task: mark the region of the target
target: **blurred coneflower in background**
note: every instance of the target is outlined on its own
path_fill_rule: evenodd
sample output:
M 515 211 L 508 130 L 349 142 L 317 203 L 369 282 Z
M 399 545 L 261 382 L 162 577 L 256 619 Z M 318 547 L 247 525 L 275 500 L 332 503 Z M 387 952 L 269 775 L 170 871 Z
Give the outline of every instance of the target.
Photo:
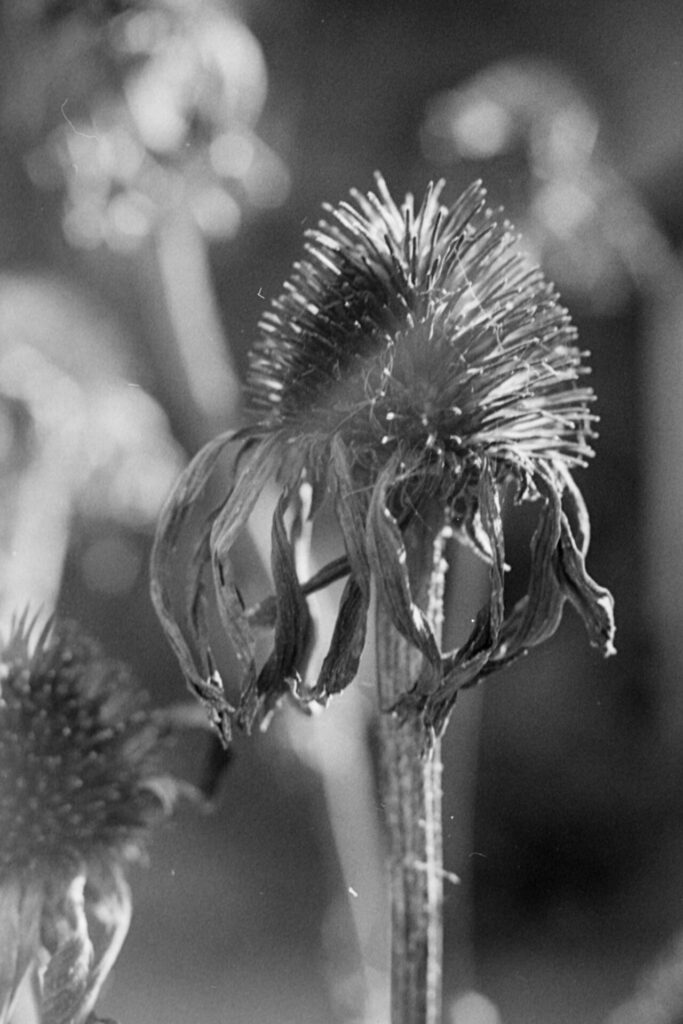
M 181 785 L 162 773 L 161 755 L 168 729 L 160 716 L 147 709 L 125 665 L 105 658 L 99 646 L 72 624 L 51 622 L 38 632 L 25 613 L 16 623 L 0 654 L 0 979 L 0 1022 L 9 1021 L 21 982 L 32 981 L 41 1024 L 81 1024 L 88 1017 L 125 938 L 131 916 L 131 896 L 125 877 L 126 865 L 143 855 L 152 826 L 169 813 Z

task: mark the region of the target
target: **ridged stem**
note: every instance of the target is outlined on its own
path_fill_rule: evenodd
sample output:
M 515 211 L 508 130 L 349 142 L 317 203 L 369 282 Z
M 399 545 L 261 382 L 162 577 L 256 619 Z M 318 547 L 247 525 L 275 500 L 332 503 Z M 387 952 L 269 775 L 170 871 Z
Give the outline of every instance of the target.
M 389 839 L 389 863 L 392 927 L 391 998 L 391 1024 L 440 1024 L 442 996 L 442 918 L 443 884 L 441 798 L 441 745 L 436 739 L 427 752 L 424 727 L 417 718 L 403 721 L 385 711 L 410 689 L 421 668 L 422 655 L 397 632 L 383 606 L 378 602 L 376 635 L 379 696 L 383 713 L 380 719 L 381 793 Z M 421 522 L 405 539 L 416 601 L 426 610 L 438 640 L 441 632 L 444 570 L 442 533 L 436 534 Z

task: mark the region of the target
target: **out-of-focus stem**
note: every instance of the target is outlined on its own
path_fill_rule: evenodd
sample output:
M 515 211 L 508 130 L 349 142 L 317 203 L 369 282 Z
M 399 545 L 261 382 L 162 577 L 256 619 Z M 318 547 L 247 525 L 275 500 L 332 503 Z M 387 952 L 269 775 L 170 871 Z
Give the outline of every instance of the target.
M 389 866 L 392 915 L 391 1024 L 437 1024 L 441 1021 L 443 872 L 441 818 L 441 753 L 439 740 L 433 742 L 427 754 L 425 750 L 426 737 L 421 721 L 411 718 L 403 721 L 385 711 L 409 690 L 421 668 L 422 656 L 394 627 L 385 608 L 378 601 L 376 638 L 379 694 L 383 712 L 380 723 L 382 799 L 389 837 Z M 420 522 L 405 541 L 418 602 L 426 609 L 436 634 L 441 632 L 444 570 L 441 535 L 434 541 L 432 533 Z
M 383 837 L 377 815 L 373 764 L 367 741 L 370 720 L 374 720 L 375 702 L 366 700 L 356 684 L 335 699 L 322 715 L 304 719 L 297 713 L 288 718 L 293 748 L 312 765 L 322 781 L 331 832 L 349 906 L 352 927 L 350 935 L 337 929 L 330 942 L 330 992 L 333 1008 L 340 1021 L 353 1019 L 358 1024 L 370 1024 L 387 1020 L 389 999 L 387 971 L 388 936 L 383 855 Z M 315 679 L 330 640 L 337 609 L 336 601 L 329 588 L 324 588 L 309 597 L 309 606 L 316 623 L 316 650 L 312 656 L 311 679 Z M 312 544 L 312 524 L 302 516 L 300 541 L 296 547 L 297 567 L 301 578 L 310 579 L 329 559 Z M 345 962 L 339 947 L 348 948 L 349 940 L 360 959 L 358 985 L 350 988 L 348 982 L 357 969 L 356 963 Z M 254 531 L 256 536 L 268 536 L 271 510 L 261 530 Z
M 170 387 L 187 391 L 191 409 L 203 428 L 204 440 L 238 421 L 241 403 L 240 387 L 223 331 L 212 285 L 206 243 L 189 212 L 180 210 L 167 217 L 157 231 L 154 240 L 155 254 L 172 338 L 162 340 L 162 375 L 172 369 L 174 360 L 180 372 Z
M 0 587 L 0 624 L 3 635 L 8 630 L 13 617 L 28 608 L 42 619 L 47 619 L 52 613 L 57 601 L 67 547 L 71 509 L 71 481 L 68 476 L 68 464 L 61 451 L 54 452 L 49 445 L 48 450 L 25 472 L 17 487 L 13 502 L 10 549 L 2 552 L 2 583 Z

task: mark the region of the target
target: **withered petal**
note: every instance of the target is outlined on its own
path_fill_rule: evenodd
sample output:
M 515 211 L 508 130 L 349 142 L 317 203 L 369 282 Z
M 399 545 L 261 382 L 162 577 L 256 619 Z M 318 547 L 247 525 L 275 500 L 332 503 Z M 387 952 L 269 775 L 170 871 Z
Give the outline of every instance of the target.
M 376 583 L 378 599 L 385 604 L 395 627 L 406 639 L 421 651 L 431 666 L 440 674 L 441 656 L 435 637 L 426 615 L 413 600 L 407 562 L 407 554 L 402 535 L 396 520 L 387 506 L 387 492 L 396 479 L 398 459 L 390 459 L 379 475 L 371 497 L 367 523 L 367 549 L 373 577 Z
M 590 542 L 590 521 L 588 511 L 582 493 L 576 484 L 570 471 L 565 465 L 559 462 L 555 469 L 559 473 L 562 486 L 562 505 L 569 518 L 575 543 L 582 556 L 586 557 Z
M 365 641 L 370 594 L 370 569 L 365 543 L 365 529 L 367 514 L 367 503 L 354 486 L 348 449 L 339 436 L 332 439 L 330 457 L 330 487 L 334 494 L 335 510 L 347 552 L 348 562 L 352 575 L 346 584 L 340 600 L 338 614 L 328 652 L 323 662 L 318 679 L 311 695 L 316 699 L 323 699 L 344 689 L 355 677 Z
M 85 908 L 89 926 L 89 933 L 94 953 L 94 958 L 88 984 L 87 1013 L 93 1008 L 103 985 L 117 959 L 129 929 L 132 910 L 131 892 L 120 866 L 103 863 L 89 868 L 85 893 Z
M 201 450 L 181 474 L 166 502 L 159 517 L 150 563 L 150 587 L 151 599 L 168 640 L 176 655 L 189 686 L 207 704 L 214 715 L 221 710 L 222 696 L 219 686 L 212 683 L 210 661 L 203 623 L 200 589 L 201 562 L 195 551 L 188 573 L 188 587 L 184 588 L 183 600 L 180 606 L 175 596 L 179 571 L 178 561 L 185 523 L 205 490 L 219 457 L 230 444 L 237 441 L 236 435 L 231 431 L 220 435 Z M 205 542 L 201 540 L 196 550 L 206 552 Z M 241 440 L 239 452 L 245 448 L 245 443 Z
M 368 512 L 366 499 L 354 483 L 348 448 L 337 434 L 331 442 L 331 483 L 335 496 L 335 508 L 352 572 L 356 578 L 357 585 L 367 592 L 369 600 L 370 584 L 370 569 L 366 544 L 366 524 Z
M 185 620 L 190 626 L 190 635 L 194 637 L 204 660 L 204 678 L 210 677 L 213 669 L 208 620 L 208 601 L 205 577 L 205 570 L 210 561 L 210 535 L 214 519 L 210 516 L 200 533 L 188 564 L 185 581 Z
M 306 597 L 350 574 L 350 566 L 347 556 L 341 556 L 324 566 L 319 570 L 302 585 L 302 592 Z M 270 594 L 259 602 L 245 610 L 245 616 L 252 627 L 261 630 L 267 630 L 274 629 L 277 617 L 277 600 L 276 595 Z
M 86 934 L 72 937 L 61 946 L 50 960 L 44 976 L 41 1015 L 42 1024 L 83 1024 L 91 1008 L 88 999 L 88 984 L 93 956 L 92 947 Z
M 95 958 L 95 952 L 90 938 L 84 898 L 85 874 L 80 874 L 69 880 L 65 888 L 56 885 L 44 907 L 42 929 L 44 943 L 51 955 L 42 982 L 40 1017 L 42 1024 L 82 1024 L 93 1006 L 95 999 L 89 1000 L 89 981 Z
M 527 593 L 515 606 L 505 622 L 501 632 L 500 653 L 495 660 L 496 668 L 507 664 L 531 647 L 543 642 L 554 634 L 561 620 L 565 597 L 559 584 L 554 567 L 555 553 L 560 537 L 561 503 L 559 495 L 552 485 L 542 489 L 542 505 L 538 522 L 531 541 L 531 560 Z
M 62 899 L 53 903 L 49 911 L 50 919 L 44 923 L 56 944 L 44 975 L 42 986 L 41 1017 L 42 1024 L 84 1024 L 94 1007 L 103 985 L 117 958 L 129 928 L 132 905 L 130 891 L 120 867 L 103 863 L 90 866 L 87 877 L 78 876 L 72 880 Z
M 255 674 L 254 658 L 255 640 L 235 582 L 230 556 L 231 550 L 240 532 L 244 527 L 273 470 L 273 438 L 268 438 L 244 451 L 238 464 L 236 477 L 226 499 L 216 515 L 211 530 L 209 542 L 214 584 L 219 612 L 223 626 L 245 671 L 246 686 L 252 682 Z
M 615 654 L 614 639 L 615 634 L 614 603 L 611 593 L 593 580 L 586 571 L 584 557 L 577 545 L 567 516 L 562 512 L 560 541 L 557 548 L 555 564 L 557 576 L 564 593 L 582 618 L 587 629 L 591 644 L 601 649 L 604 656 Z
M 459 690 L 476 683 L 498 647 L 504 613 L 504 577 L 505 553 L 502 516 L 498 491 L 491 466 L 486 460 L 482 466 L 478 494 L 478 503 L 481 525 L 492 555 L 490 566 L 490 594 L 488 602 L 478 611 L 472 631 L 466 641 L 459 649 L 444 656 L 442 660 L 442 683 L 435 692 L 428 695 L 424 709 L 424 719 L 428 728 L 438 736 L 445 728 Z
M 6 877 L 0 885 L 0 1024 L 5 1024 L 10 1019 L 16 993 L 40 946 L 40 922 L 43 897 L 42 885 L 34 882 L 27 884 L 17 874 Z
M 284 515 L 293 499 L 292 491 L 285 490 L 280 497 L 273 516 L 271 542 L 271 567 L 275 586 L 276 618 L 273 650 L 255 682 L 244 689 L 240 710 L 240 720 L 248 730 L 261 710 L 269 711 L 280 697 L 291 689 L 297 690 L 301 681 L 300 672 L 308 652 L 312 622 L 306 599 L 297 573 L 294 548 L 285 526 Z
M 317 682 L 312 694 L 314 698 L 321 699 L 342 691 L 356 676 L 365 641 L 369 601 L 369 588 L 352 576 L 346 583 L 342 596 L 329 650 L 323 662 Z

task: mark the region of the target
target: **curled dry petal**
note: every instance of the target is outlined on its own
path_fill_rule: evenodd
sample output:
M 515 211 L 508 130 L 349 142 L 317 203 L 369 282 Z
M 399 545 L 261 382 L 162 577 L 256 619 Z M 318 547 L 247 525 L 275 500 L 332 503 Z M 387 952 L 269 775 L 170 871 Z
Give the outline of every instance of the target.
M 42 884 L 26 884 L 25 880 L 13 874 L 0 883 L 0 1024 L 4 1024 L 11 1019 L 13 1003 L 20 985 L 32 963 L 40 944 L 40 912 L 43 900 Z
M 290 690 L 299 691 L 301 686 L 300 670 L 306 656 L 312 625 L 307 603 L 297 574 L 293 544 L 288 536 L 284 520 L 284 516 L 292 497 L 286 490 L 278 502 L 273 518 L 272 539 L 272 572 L 275 584 L 275 595 L 277 611 L 273 651 L 260 672 L 252 693 L 250 687 L 245 691 L 242 707 L 242 713 L 245 723 L 250 726 L 259 708 L 270 711 L 280 697 Z
M 102 868 L 89 872 L 86 886 L 86 875 L 76 876 L 58 901 L 44 910 L 44 917 L 48 916 L 47 926 L 52 934 L 54 943 L 42 983 L 41 1024 L 83 1024 L 94 1007 L 102 986 L 118 956 L 129 927 L 131 912 L 130 891 L 119 868 Z
M 490 577 L 490 594 L 488 602 L 478 612 L 470 635 L 461 647 L 441 657 L 439 684 L 426 690 L 418 684 L 395 710 L 405 715 L 410 708 L 422 716 L 428 734 L 440 734 L 445 727 L 459 690 L 471 685 L 478 680 L 498 648 L 504 613 L 504 596 L 503 577 L 505 566 L 505 554 L 500 499 L 492 479 L 491 467 L 485 462 L 482 467 L 478 507 L 482 530 L 487 536 L 491 553 L 489 573 Z
M 606 655 L 615 653 L 613 641 L 614 636 L 613 599 L 609 591 L 595 582 L 586 571 L 584 558 L 576 543 L 568 518 L 563 514 L 561 520 L 561 535 L 557 553 L 556 571 L 564 593 L 580 615 L 588 631 L 590 642 Z
M 409 574 L 407 553 L 402 533 L 387 504 L 389 486 L 396 475 L 398 460 L 392 460 L 381 473 L 373 491 L 367 520 L 367 547 L 370 564 L 378 590 L 378 599 L 385 603 L 394 624 L 400 633 L 422 652 L 428 662 L 436 667 L 440 665 L 441 655 L 427 616 L 413 599 Z
M 203 494 L 219 457 L 234 438 L 232 431 L 221 435 L 205 446 L 182 473 L 160 513 L 151 558 L 151 599 L 167 638 L 174 651 L 189 685 L 209 708 L 215 723 L 227 740 L 229 736 L 229 727 L 223 713 L 223 696 L 220 686 L 216 686 L 208 664 L 210 658 L 204 625 L 197 621 L 202 612 L 202 603 L 200 598 L 202 559 L 205 550 L 204 533 L 190 566 L 195 572 L 189 572 L 181 604 L 175 597 L 176 548 L 180 543 L 186 521 Z M 199 637 L 205 642 L 199 645 L 196 641 Z
M 365 641 L 367 618 L 369 602 L 369 592 L 352 576 L 346 583 L 340 601 L 338 614 L 328 652 L 321 667 L 317 682 L 311 695 L 315 698 L 323 700 L 344 690 L 356 676 Z
M 344 588 L 329 650 L 324 660 L 312 695 L 322 699 L 340 692 L 355 678 L 365 642 L 367 618 L 370 599 L 371 573 L 368 556 L 363 543 L 367 510 L 364 493 L 355 489 L 349 452 L 341 437 L 334 437 L 331 445 L 330 486 L 334 494 L 334 508 L 347 552 L 351 575 Z

